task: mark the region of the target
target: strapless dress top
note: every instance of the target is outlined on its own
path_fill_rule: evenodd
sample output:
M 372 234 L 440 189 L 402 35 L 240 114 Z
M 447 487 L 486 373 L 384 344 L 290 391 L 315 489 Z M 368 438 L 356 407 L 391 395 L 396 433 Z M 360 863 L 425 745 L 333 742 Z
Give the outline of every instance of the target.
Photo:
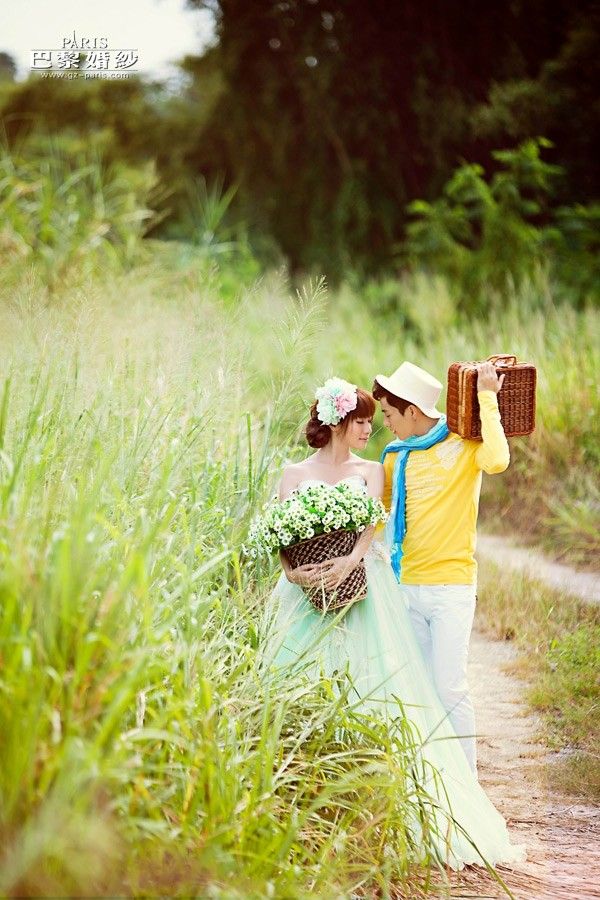
M 328 482 L 322 479 L 306 479 L 299 482 L 296 489 L 298 489 L 306 486 L 319 485 L 324 485 L 332 487 L 345 483 L 356 484 L 366 490 L 366 481 L 362 475 L 352 475 L 333 483 Z

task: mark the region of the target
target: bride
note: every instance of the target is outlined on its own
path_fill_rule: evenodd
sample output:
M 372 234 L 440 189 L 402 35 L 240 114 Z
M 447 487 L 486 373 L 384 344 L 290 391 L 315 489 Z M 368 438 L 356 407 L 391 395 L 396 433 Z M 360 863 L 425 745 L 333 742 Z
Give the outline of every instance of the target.
M 401 586 L 397 584 L 384 545 L 378 539 L 373 526 L 362 532 L 351 555 L 292 569 L 284 553 L 280 553 L 283 572 L 274 591 L 268 611 L 269 633 L 265 651 L 274 667 L 292 667 L 301 656 L 304 667 L 308 657 L 316 678 L 320 670 L 328 676 L 347 669 L 361 706 L 394 717 L 406 715 L 424 742 L 420 751 L 424 760 L 439 772 L 444 786 L 436 798 L 440 807 L 450 814 L 462 828 L 452 830 L 450 845 L 443 848 L 447 863 L 457 869 L 466 864 L 510 864 L 524 859 L 524 849 L 511 845 L 505 822 L 485 794 L 471 768 L 430 679 L 410 621 Z M 279 489 L 280 501 L 295 491 L 310 485 L 345 483 L 376 498 L 382 496 L 384 480 L 382 464 L 362 459 L 353 452 L 364 450 L 371 433 L 376 404 L 371 393 L 335 378 L 337 389 L 331 392 L 331 381 L 317 391 L 306 428 L 307 443 L 317 451 L 301 462 L 285 467 Z M 332 589 L 364 558 L 367 574 L 367 596 L 351 605 L 331 625 L 336 613 L 319 611 L 308 600 L 303 589 L 319 584 Z

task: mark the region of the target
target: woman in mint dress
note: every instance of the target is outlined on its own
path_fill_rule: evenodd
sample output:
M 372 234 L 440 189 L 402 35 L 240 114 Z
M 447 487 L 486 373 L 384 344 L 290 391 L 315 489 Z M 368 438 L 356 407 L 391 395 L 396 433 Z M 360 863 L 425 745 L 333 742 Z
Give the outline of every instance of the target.
M 509 864 L 525 859 L 524 849 L 511 844 L 504 820 L 487 797 L 471 769 L 434 688 L 415 637 L 401 589 L 394 576 L 386 549 L 371 527 L 361 534 L 352 558 L 342 557 L 318 566 L 302 566 L 292 571 L 285 557 L 281 556 L 283 571 L 267 608 L 268 636 L 264 646 L 267 664 L 292 670 L 299 660 L 303 671 L 316 679 L 320 671 L 328 675 L 348 669 L 359 708 L 379 711 L 390 718 L 406 715 L 424 742 L 421 752 L 424 760 L 439 772 L 444 786 L 437 798 L 441 807 L 452 815 L 472 840 L 454 828 L 449 843 L 440 848 L 450 866 L 456 869 L 468 864 Z M 279 490 L 280 500 L 305 485 L 346 483 L 379 498 L 383 491 L 383 466 L 361 458 L 352 451 L 364 449 L 370 436 L 376 404 L 371 394 L 338 379 L 330 379 L 318 392 L 306 430 L 307 441 L 316 452 L 303 461 L 285 468 Z M 362 557 L 366 565 L 368 589 L 366 597 L 346 608 L 333 626 L 332 619 L 337 613 L 320 613 L 308 600 L 302 588 L 323 581 L 326 587 L 333 587 Z

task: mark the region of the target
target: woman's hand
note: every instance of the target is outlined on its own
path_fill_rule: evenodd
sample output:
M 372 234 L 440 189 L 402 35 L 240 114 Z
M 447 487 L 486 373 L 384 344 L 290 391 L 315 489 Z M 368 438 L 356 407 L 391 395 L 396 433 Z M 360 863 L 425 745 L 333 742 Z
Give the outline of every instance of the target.
M 335 557 L 318 564 L 305 564 L 289 571 L 286 575 L 289 581 L 302 587 L 307 588 L 321 587 L 327 590 L 334 590 L 354 570 L 361 560 L 354 553 L 347 556 Z
M 292 583 L 296 584 L 301 587 L 312 587 L 320 583 L 320 564 L 304 564 L 286 573 L 287 579 Z
M 338 587 L 341 582 L 347 577 L 360 562 L 352 555 L 338 557 L 330 559 L 320 564 L 317 583 L 322 585 L 327 590 L 332 590 Z

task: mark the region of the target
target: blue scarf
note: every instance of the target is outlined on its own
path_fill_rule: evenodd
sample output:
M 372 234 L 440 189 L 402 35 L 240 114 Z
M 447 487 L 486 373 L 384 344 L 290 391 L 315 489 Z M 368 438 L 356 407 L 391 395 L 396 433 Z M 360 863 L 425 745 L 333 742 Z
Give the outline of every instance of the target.
M 386 542 L 391 552 L 391 563 L 398 582 L 400 582 L 401 562 L 403 554 L 402 546 L 406 530 L 406 466 L 410 452 L 414 450 L 425 450 L 444 440 L 449 433 L 445 414 L 436 423 L 424 436 L 412 436 L 405 440 L 396 439 L 386 446 L 382 453 L 381 458 L 382 464 L 388 452 L 397 452 L 393 473 L 391 510 L 385 531 Z

